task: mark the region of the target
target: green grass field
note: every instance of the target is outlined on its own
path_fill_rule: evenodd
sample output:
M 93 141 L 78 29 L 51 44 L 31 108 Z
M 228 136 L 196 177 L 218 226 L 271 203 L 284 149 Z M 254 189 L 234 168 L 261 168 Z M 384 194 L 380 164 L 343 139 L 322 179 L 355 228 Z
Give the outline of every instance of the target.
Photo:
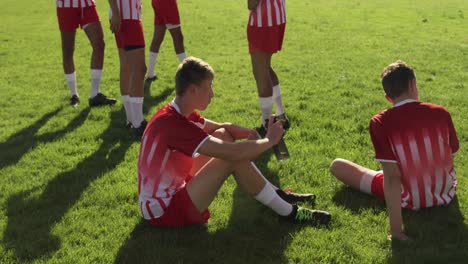
M 91 49 L 82 30 L 77 33 L 75 61 L 82 104 L 75 109 L 68 106 L 69 93 L 62 71 L 60 35 L 53 1 L 4 1 L 0 17 L 0 199 L 0 263 L 356 263 L 465 263 L 468 256 L 468 157 L 465 151 L 468 147 L 468 17 L 468 2 L 463 0 L 422 0 L 418 1 L 348 0 L 287 1 L 288 22 L 283 50 L 273 57 L 273 65 L 280 78 L 286 108 L 293 125 L 286 138 L 292 158 L 279 163 L 269 151 L 259 158 L 257 164 L 271 181 L 283 187 L 291 187 L 300 192 L 314 192 L 319 196 L 316 204 L 307 206 L 330 211 L 335 218 L 329 228 L 298 227 L 283 223 L 269 210 L 238 190 L 233 179 L 228 180 L 211 207 L 212 217 L 208 226 L 173 230 L 151 228 L 141 221 L 137 204 L 137 164 L 139 145 L 124 127 L 124 114 L 119 93 L 119 62 L 113 36 L 109 30 L 107 0 L 96 0 L 105 33 L 106 49 L 102 91 L 119 99 L 117 106 L 89 109 L 86 99 L 89 95 L 89 61 Z M 369 118 L 377 112 L 390 106 L 384 99 L 379 79 L 382 68 L 396 59 L 403 59 L 416 69 L 421 100 L 443 105 L 451 111 L 460 142 L 460 150 L 455 159 L 458 178 L 457 198 L 447 207 L 414 212 L 404 211 L 406 230 L 415 240 L 409 243 L 391 243 L 385 239 L 389 227 L 384 203 L 373 198 L 350 189 L 331 177 L 327 167 L 335 157 L 347 158 L 375 169 L 380 167 L 373 159 L 373 150 L 367 131 Z M 202 115 L 212 120 L 233 122 L 248 127 L 258 126 L 259 110 L 246 39 L 247 8 L 245 0 L 178 0 L 187 53 L 208 61 L 216 71 L 214 101 Z M 178 62 L 167 34 L 156 68 L 159 79 L 148 88 L 145 100 L 145 115 L 148 120 L 156 110 L 174 97 L 173 78 Z M 150 1 L 144 0 L 143 19 L 147 45 L 151 41 L 153 17 Z

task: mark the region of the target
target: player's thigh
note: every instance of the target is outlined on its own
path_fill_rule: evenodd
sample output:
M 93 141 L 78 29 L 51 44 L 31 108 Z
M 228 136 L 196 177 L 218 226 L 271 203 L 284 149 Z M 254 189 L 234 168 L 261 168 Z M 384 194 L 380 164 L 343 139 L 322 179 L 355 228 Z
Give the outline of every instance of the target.
M 193 203 L 197 208 L 201 212 L 207 209 L 215 197 L 222 185 L 226 179 L 231 173 L 233 169 L 233 163 L 223 160 L 214 158 L 208 161 L 194 176 L 193 179 L 188 182 L 186 186 L 186 189 Z
M 337 178 L 346 184 L 354 188 L 359 190 L 361 186 L 361 180 L 367 175 L 375 175 L 377 172 L 345 159 L 335 159 L 332 163 L 330 167 L 330 172 Z
M 254 74 L 256 78 L 265 78 L 269 77 L 269 72 L 270 66 L 268 62 L 268 58 L 269 58 L 271 54 L 267 53 L 251 53 L 251 57 L 252 69 Z
M 100 22 L 94 22 L 87 24 L 84 28 L 84 30 L 92 46 L 103 46 L 104 44 L 104 39 L 102 27 Z
M 61 36 L 62 48 L 64 52 L 73 52 L 75 44 L 75 41 L 76 31 L 61 31 Z
M 125 51 L 128 65 L 129 65 L 133 72 L 134 71 L 139 71 L 145 69 L 146 66 L 145 61 L 145 51 L 144 47 Z
M 166 26 L 168 29 L 170 33 L 173 38 L 180 38 L 182 37 L 182 33 L 180 25 L 166 25 Z M 167 27 L 168 26 L 170 27 Z

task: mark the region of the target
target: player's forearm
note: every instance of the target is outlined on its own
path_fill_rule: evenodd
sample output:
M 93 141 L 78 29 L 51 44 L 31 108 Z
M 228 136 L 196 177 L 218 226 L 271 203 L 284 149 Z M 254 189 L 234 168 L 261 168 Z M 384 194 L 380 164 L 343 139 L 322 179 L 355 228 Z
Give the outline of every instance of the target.
M 108 0 L 108 2 L 113 14 L 119 13 L 118 5 L 117 4 L 117 0 Z
M 267 137 L 262 139 L 254 140 L 250 140 L 239 142 L 233 143 L 234 147 L 233 153 L 232 160 L 250 160 L 250 161 L 255 159 L 264 152 L 273 146 L 273 144 Z
M 394 235 L 402 233 L 402 225 L 401 202 L 401 183 L 400 178 L 384 176 L 384 191 L 387 209 L 389 215 L 390 227 L 391 234 Z

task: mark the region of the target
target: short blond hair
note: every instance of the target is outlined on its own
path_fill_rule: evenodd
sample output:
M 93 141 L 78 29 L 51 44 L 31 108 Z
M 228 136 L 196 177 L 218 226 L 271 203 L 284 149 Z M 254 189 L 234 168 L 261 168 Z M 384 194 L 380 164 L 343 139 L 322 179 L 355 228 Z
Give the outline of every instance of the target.
M 411 67 L 403 61 L 399 60 L 385 67 L 381 75 L 381 80 L 383 88 L 387 96 L 393 99 L 396 98 L 405 92 L 409 90 L 410 82 L 416 78 L 413 68 Z
M 175 85 L 176 95 L 183 95 L 190 84 L 199 84 L 205 80 L 214 78 L 214 71 L 210 65 L 206 62 L 198 58 L 192 57 L 186 57 L 178 67 L 175 78 Z

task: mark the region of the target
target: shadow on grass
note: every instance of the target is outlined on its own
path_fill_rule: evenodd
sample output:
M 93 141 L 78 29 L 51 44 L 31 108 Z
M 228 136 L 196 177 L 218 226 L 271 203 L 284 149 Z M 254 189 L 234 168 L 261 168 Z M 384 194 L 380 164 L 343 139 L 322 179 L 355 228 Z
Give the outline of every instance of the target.
M 115 263 L 284 263 L 288 261 L 283 254 L 294 234 L 300 227 L 293 225 L 282 220 L 270 210 L 236 188 L 233 194 L 233 204 L 229 220 L 224 228 L 211 232 L 204 226 L 171 229 L 155 228 L 143 221 L 136 225 L 129 238 L 120 249 Z M 259 168 L 271 182 L 277 184 L 279 180 L 273 173 L 267 170 L 267 163 L 272 153 L 268 152 L 255 161 Z M 221 202 L 222 197 L 218 196 L 214 203 Z M 212 219 L 216 218 L 216 215 L 212 214 Z
M 390 263 L 464 263 L 468 257 L 468 229 L 464 221 L 463 215 L 459 208 L 458 200 L 456 196 L 448 206 L 432 208 L 422 209 L 418 211 L 402 210 L 405 232 L 414 240 L 410 242 L 403 242 L 391 241 L 392 253 L 387 261 Z M 337 204 L 343 206 L 355 214 L 359 214 L 362 209 L 367 209 L 372 208 L 378 211 L 386 211 L 385 203 L 373 197 L 354 190 L 348 187 L 342 187 L 335 195 L 332 200 Z
M 8 166 L 14 165 L 20 160 L 23 155 L 32 150 L 39 144 L 55 141 L 66 134 L 81 126 L 86 119 L 89 113 L 89 108 L 82 110 L 67 126 L 62 129 L 40 135 L 36 135 L 40 128 L 44 126 L 48 121 L 51 118 L 60 112 L 64 107 L 58 107 L 58 108 L 46 114 L 34 123 L 12 135 L 4 142 L 0 143 L 0 149 L 5 150 L 0 152 L 0 170 Z
M 77 164 L 74 169 L 61 173 L 54 178 L 43 188 L 37 188 L 15 194 L 9 197 L 6 211 L 8 220 L 4 235 L 4 244 L 7 249 L 12 249 L 19 260 L 24 261 L 30 261 L 40 258 L 48 257 L 59 249 L 61 245 L 61 239 L 51 233 L 52 227 L 59 222 L 68 210 L 73 206 L 90 183 L 112 170 L 123 161 L 126 153 L 129 148 L 135 141 L 125 127 L 125 112 L 121 109 L 111 112 L 110 118 L 111 122 L 107 129 L 100 136 L 102 142 L 95 152 Z M 171 94 L 173 89 L 168 88 L 156 97 L 145 96 L 145 104 L 154 105 L 165 100 Z
M 343 186 L 340 190 L 335 193 L 333 197 L 333 201 L 334 203 L 343 207 L 349 210 L 354 214 L 359 214 L 361 210 L 366 209 L 385 210 L 385 203 L 377 198 L 374 197 L 353 189 L 347 186 Z
M 418 211 L 412 211 L 404 210 L 403 215 L 406 233 L 415 240 L 407 243 L 399 242 L 392 242 L 392 254 L 388 261 L 390 263 L 465 263 L 468 258 L 468 230 L 467 226 L 464 222 L 464 218 L 459 206 L 457 197 L 455 197 L 449 205 L 443 207 L 423 209 Z

